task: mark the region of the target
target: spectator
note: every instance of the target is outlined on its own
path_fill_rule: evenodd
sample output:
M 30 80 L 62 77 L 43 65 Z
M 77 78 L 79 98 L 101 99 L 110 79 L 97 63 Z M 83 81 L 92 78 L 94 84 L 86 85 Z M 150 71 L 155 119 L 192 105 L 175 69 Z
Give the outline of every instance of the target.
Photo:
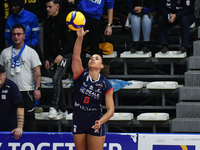
M 130 12 L 131 12 L 128 17 L 129 20 L 131 24 L 131 28 L 133 40 L 133 43 L 130 49 L 131 53 L 134 53 L 141 50 L 145 53 L 146 53 L 150 51 L 150 38 L 152 23 L 153 19 L 155 16 L 155 10 L 156 4 L 155 0 L 128 0 L 129 8 Z M 142 27 L 144 44 L 142 49 L 140 49 L 140 35 L 141 27 Z
M 103 9 L 105 4 L 108 10 L 108 23 L 106 28 L 104 32 L 104 34 L 110 36 L 112 33 L 113 12 L 113 10 L 114 0 L 106 0 L 98 1 L 80 0 L 77 6 L 79 10 L 80 11 L 85 15 L 86 19 L 86 23 L 84 27 L 85 30 L 89 30 L 89 33 L 85 36 L 87 39 L 88 44 L 90 48 L 90 51 L 91 55 L 96 54 L 100 54 L 99 48 L 100 38 L 101 23 L 100 19 L 103 14 Z
M 106 127 L 105 123 L 113 116 L 114 112 L 113 88 L 111 84 L 105 77 L 109 71 L 107 66 L 103 65 L 102 57 L 97 54 L 92 55 L 88 63 L 88 68 L 84 69 L 82 65 L 82 61 L 80 57 L 82 47 L 81 47 L 84 35 L 89 32 L 87 30 L 84 32 L 83 28 L 77 31 L 78 36 L 75 43 L 74 48 L 72 59 L 72 67 L 74 82 L 73 80 L 74 88 L 74 93 L 73 120 L 73 134 L 76 150 L 103 150 L 103 146 L 105 141 L 106 133 Z M 104 99 L 106 104 L 107 112 L 103 115 L 102 111 L 101 104 Z
M 38 20 L 39 28 L 39 37 L 38 42 L 35 47 L 35 49 L 37 52 L 42 63 L 43 64 L 45 64 L 44 58 L 43 41 L 43 27 L 44 21 L 47 17 L 46 8 L 46 0 L 25 0 L 25 2 L 24 9 L 33 13 L 37 16 Z M 36 113 L 43 112 L 43 108 L 41 107 L 39 107 L 40 101 L 40 100 L 36 101 L 35 102 L 35 111 Z M 47 76 L 47 73 L 44 65 L 42 65 L 41 68 L 41 74 L 45 76 Z
M 42 65 L 39 59 L 39 57 L 35 50 L 28 46 L 24 43 L 25 36 L 25 27 L 20 24 L 17 24 L 12 27 L 12 37 L 14 44 L 14 45 L 4 49 L 1 54 L 0 57 L 0 64 L 2 64 L 6 69 L 7 78 L 15 82 L 21 92 L 24 102 L 25 113 L 25 117 L 24 130 L 27 131 L 36 131 L 36 124 L 34 112 L 34 108 L 35 100 L 37 101 L 41 97 L 40 86 L 41 79 L 40 66 Z M 34 81 L 35 83 L 35 90 L 34 87 Z
M 53 82 L 53 91 L 54 95 L 53 95 L 51 107 L 49 108 L 49 112 L 48 117 L 52 119 L 56 117 L 58 112 L 58 108 L 60 108 L 63 114 L 63 117 L 66 117 L 68 114 L 66 103 L 64 89 L 63 91 L 62 79 L 65 75 L 68 67 L 71 61 L 72 43 L 70 43 L 69 36 L 69 30 L 66 24 L 66 16 L 60 13 L 59 14 L 60 1 L 58 0 L 48 0 L 46 4 L 47 8 L 47 12 L 49 17 L 45 20 L 44 27 L 44 49 L 45 65 L 46 69 L 50 69 Z
M 0 65 L 0 98 L 1 96 L 0 103 L 0 131 L 11 131 L 11 133 L 14 133 L 14 137 L 15 139 L 19 139 L 22 135 L 23 131 L 24 115 L 24 105 L 22 96 L 16 84 L 12 81 L 6 78 L 5 66 Z
M 161 52 L 164 53 L 165 53 L 170 50 L 168 48 L 167 32 L 169 27 L 174 27 L 172 26 L 178 25 L 180 26 L 181 38 L 181 46 L 178 50 L 182 53 L 187 52 L 189 44 L 190 30 L 190 25 L 195 22 L 194 9 L 194 4 L 193 0 L 159 0 L 158 8 L 157 8 L 159 12 L 158 19 L 158 25 L 160 37 L 160 43 L 162 46 Z
M 11 31 L 12 33 L 12 26 L 16 24 L 22 24 L 26 29 L 26 36 L 24 40 L 25 44 L 32 48 L 36 48 L 35 47 L 38 42 L 39 36 L 39 29 L 38 20 L 35 14 L 32 13 L 24 9 L 24 0 L 10 0 L 10 3 L 12 6 L 13 15 L 12 13 L 8 18 L 6 22 L 5 33 L 5 48 L 14 44 L 12 38 Z
M 37 52 L 39 56 L 41 61 L 43 62 L 41 63 L 44 63 L 43 48 L 43 24 L 45 20 L 47 17 L 46 9 L 46 5 L 45 0 L 35 0 L 29 1 L 31 0 L 26 0 L 25 2 L 24 9 L 33 13 L 37 16 L 39 25 L 39 39 L 38 43 L 35 48 L 35 49 Z M 41 66 L 43 67 L 45 66 Z M 43 69 L 45 68 L 41 68 Z M 41 70 L 43 71 L 45 70 Z

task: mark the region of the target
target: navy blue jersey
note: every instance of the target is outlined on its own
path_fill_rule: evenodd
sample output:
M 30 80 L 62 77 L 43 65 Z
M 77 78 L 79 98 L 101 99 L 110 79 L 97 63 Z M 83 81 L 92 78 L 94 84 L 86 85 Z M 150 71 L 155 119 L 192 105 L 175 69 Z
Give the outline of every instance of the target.
M 102 115 L 102 109 L 101 105 L 102 101 L 105 97 L 106 94 L 110 92 L 113 88 L 111 84 L 103 75 L 99 74 L 99 76 L 98 80 L 93 81 L 89 74 L 88 68 L 84 70 L 76 77 L 74 79 L 74 116 L 82 117 L 86 118 L 90 118 L 100 116 Z
M 12 81 L 8 79 L 6 79 L 3 85 L 0 89 L 0 130 L 5 130 L 9 131 L 17 127 L 17 108 L 16 104 L 24 101 L 21 94 L 16 84 Z

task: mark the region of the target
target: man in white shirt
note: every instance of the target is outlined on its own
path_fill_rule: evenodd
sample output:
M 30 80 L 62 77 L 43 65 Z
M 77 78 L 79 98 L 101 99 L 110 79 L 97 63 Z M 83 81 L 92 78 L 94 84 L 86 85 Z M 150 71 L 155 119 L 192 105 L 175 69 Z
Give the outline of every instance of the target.
M 12 37 L 14 44 L 14 45 L 4 49 L 1 54 L 0 59 L 0 64 L 2 64 L 6 69 L 7 78 L 15 82 L 17 85 L 23 97 L 25 110 L 25 114 L 24 131 L 36 131 L 36 124 L 34 112 L 34 108 L 35 100 L 37 101 L 41 98 L 40 85 L 41 77 L 40 66 L 42 65 L 40 61 L 39 57 L 35 50 L 28 46 L 24 44 L 25 32 L 25 27 L 20 24 L 17 24 L 12 27 Z

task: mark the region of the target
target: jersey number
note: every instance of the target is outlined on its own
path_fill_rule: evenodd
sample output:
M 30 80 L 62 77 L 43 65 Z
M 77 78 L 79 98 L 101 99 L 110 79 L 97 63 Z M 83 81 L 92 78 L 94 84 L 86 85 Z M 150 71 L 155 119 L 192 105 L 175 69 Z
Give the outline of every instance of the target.
M 87 104 L 89 104 L 90 98 L 91 97 L 85 97 L 84 99 L 84 103 Z

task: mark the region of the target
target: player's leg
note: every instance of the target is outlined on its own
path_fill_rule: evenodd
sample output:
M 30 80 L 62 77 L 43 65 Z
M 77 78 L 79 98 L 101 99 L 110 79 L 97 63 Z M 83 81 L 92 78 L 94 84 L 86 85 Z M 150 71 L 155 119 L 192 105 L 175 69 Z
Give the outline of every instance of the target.
M 107 136 L 97 136 L 89 135 L 88 133 L 87 138 L 87 140 L 88 150 L 103 150 L 103 146 L 105 141 L 105 137 Z
M 87 135 L 85 134 L 73 134 L 74 141 L 76 150 L 87 150 Z

